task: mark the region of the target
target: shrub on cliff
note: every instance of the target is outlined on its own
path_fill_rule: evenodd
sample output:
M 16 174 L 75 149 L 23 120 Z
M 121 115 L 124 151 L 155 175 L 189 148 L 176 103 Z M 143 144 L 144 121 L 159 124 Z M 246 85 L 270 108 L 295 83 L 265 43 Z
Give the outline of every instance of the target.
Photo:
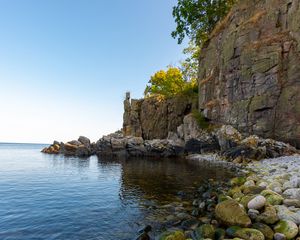
M 150 78 L 149 85 L 146 86 L 144 93 L 145 97 L 153 96 L 157 96 L 170 97 L 178 95 L 190 95 L 198 92 L 198 89 L 196 79 L 190 81 L 186 81 L 183 74 L 179 68 L 173 67 L 168 67 L 167 71 L 161 70 L 157 72 Z

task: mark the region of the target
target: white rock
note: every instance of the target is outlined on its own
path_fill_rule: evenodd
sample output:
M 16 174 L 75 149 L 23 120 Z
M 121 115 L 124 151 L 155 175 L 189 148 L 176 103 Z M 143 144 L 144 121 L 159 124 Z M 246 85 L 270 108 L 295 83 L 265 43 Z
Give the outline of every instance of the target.
M 282 191 L 281 187 L 275 187 L 274 190 L 274 192 L 281 194 L 282 192 Z
M 261 187 L 265 188 L 269 185 L 268 184 L 267 182 L 261 182 L 261 184 L 260 182 L 258 186 Z
M 283 186 L 283 190 L 285 190 L 293 188 L 292 183 L 291 185 L 290 181 L 288 181 L 284 183 Z
M 274 239 L 277 240 L 286 240 L 286 238 L 284 234 L 280 233 L 275 233 L 274 235 Z
M 266 202 L 266 198 L 260 195 L 257 196 L 250 201 L 249 201 L 247 206 L 248 206 L 249 209 L 253 209 L 258 210 L 262 208 L 262 206 L 263 208 Z
M 296 176 L 295 177 L 291 177 L 290 181 L 289 181 L 293 189 L 294 188 L 298 188 L 300 185 L 300 178 Z
M 277 213 L 279 219 L 282 220 L 289 220 L 299 225 L 300 223 L 300 213 L 299 211 L 295 213 L 289 210 L 286 206 L 282 205 L 279 205 L 275 206 Z
M 253 180 L 249 180 L 245 182 L 244 185 L 245 186 L 249 187 L 254 186 L 255 186 L 255 182 Z
M 288 189 L 283 192 L 283 195 L 288 198 L 297 199 L 299 200 L 300 198 L 300 188 L 290 188 L 292 189 Z

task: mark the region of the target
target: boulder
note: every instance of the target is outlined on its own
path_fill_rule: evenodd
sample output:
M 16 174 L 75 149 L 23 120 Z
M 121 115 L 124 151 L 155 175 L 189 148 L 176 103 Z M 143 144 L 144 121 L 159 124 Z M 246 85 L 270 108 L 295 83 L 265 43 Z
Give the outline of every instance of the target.
M 89 147 L 82 144 L 83 145 L 78 146 L 76 150 L 75 155 L 79 157 L 87 157 L 91 155 L 91 151 Z
M 215 213 L 217 218 L 224 224 L 228 226 L 238 225 L 237 226 L 247 227 L 251 225 L 251 220 L 247 214 L 246 213 L 243 207 L 241 207 L 237 201 L 233 200 L 227 200 L 220 203 L 218 203 L 215 209 Z
M 300 200 L 296 199 L 284 199 L 283 203 L 284 205 L 289 207 L 292 206 L 297 207 L 295 208 L 300 208 Z
M 256 219 L 256 221 L 261 222 L 268 224 L 272 224 L 276 223 L 279 219 L 277 215 L 276 208 L 274 206 L 270 205 L 266 205 L 263 211 Z
M 297 236 L 298 232 L 298 226 L 293 222 L 289 220 L 281 220 L 275 225 L 274 230 L 277 233 L 282 233 L 286 238 L 287 239 L 292 239 Z
M 296 213 L 289 210 L 286 206 L 282 205 L 277 205 L 279 206 L 275 206 L 277 213 L 279 219 L 282 220 L 289 220 L 297 224 L 300 224 L 300 212 L 296 212 Z
M 274 230 L 273 232 L 272 228 L 265 224 L 261 223 L 254 223 L 252 226 L 252 228 L 259 230 L 264 236 L 266 240 L 272 240 L 274 236 Z
M 78 141 L 82 144 L 87 147 L 89 147 L 91 143 L 90 141 L 91 140 L 86 137 L 82 136 L 81 135 L 78 139 Z
M 284 198 L 279 194 L 273 191 L 269 190 L 265 190 L 261 192 L 261 195 L 265 197 L 267 201 L 267 203 L 271 204 L 272 205 L 278 205 L 282 204 Z
M 203 133 L 200 128 L 198 123 L 194 117 L 192 113 L 190 113 L 183 118 L 183 123 L 182 128 L 183 132 L 183 138 L 185 142 L 186 142 L 191 139 L 194 139 L 201 138 Z M 179 135 L 182 135 L 181 133 L 181 129 L 179 127 Z
M 215 230 L 213 226 L 209 224 L 206 224 L 202 225 L 195 230 L 195 236 L 197 240 L 210 238 L 211 239 L 213 239 L 215 234 Z
M 216 134 L 218 142 L 222 151 L 235 147 L 239 144 L 242 139 L 242 136 L 236 129 L 229 125 L 223 125 L 217 132 Z
M 292 189 L 288 189 L 283 192 L 283 195 L 288 198 L 292 199 L 296 199 L 300 200 L 300 188 L 290 188 Z
M 240 239 L 255 240 L 265 240 L 265 238 L 262 232 L 256 229 L 250 228 L 243 228 L 239 229 L 235 232 L 233 237 L 242 238 Z
M 72 145 L 76 146 L 80 146 L 82 143 L 80 141 L 76 140 L 73 140 L 66 143 Z
M 64 144 L 63 145 L 61 149 L 61 153 L 65 154 L 66 155 L 75 155 L 75 153 L 77 149 L 80 145 L 79 143 L 79 145 L 71 144 L 71 142 L 68 142 Z

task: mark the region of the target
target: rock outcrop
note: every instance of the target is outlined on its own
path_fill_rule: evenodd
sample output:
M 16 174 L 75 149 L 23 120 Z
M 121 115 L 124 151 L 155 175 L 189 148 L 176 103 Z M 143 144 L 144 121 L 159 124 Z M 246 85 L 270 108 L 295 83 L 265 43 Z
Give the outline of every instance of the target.
M 245 135 L 258 135 L 265 138 L 271 138 L 290 143 L 300 148 L 300 26 L 300 0 L 242 0 L 213 31 L 209 41 L 202 50 L 199 69 L 199 106 L 207 118 L 216 123 L 232 125 Z
M 235 129 L 231 126 L 226 125 L 214 130 L 201 129 L 192 114 L 189 114 L 183 118 L 183 124 L 179 125 L 176 132 L 168 132 L 168 138 L 164 139 L 158 139 L 146 140 L 141 137 L 131 136 L 124 136 L 121 131 L 101 137 L 96 143 L 91 143 L 89 139 L 81 136 L 78 140 L 70 141 L 66 143 L 59 143 L 56 141 L 50 146 L 41 151 L 49 154 L 62 154 L 68 156 L 72 156 L 87 157 L 94 154 L 101 156 L 128 157 L 179 157 L 191 154 L 217 153 L 228 161 L 233 161 L 236 163 L 249 162 L 249 161 L 294 154 L 299 152 L 296 149 L 288 144 L 269 139 L 263 139 L 256 136 L 251 136 L 243 139 L 242 135 Z
M 129 136 L 142 137 L 146 140 L 159 139 L 166 139 L 169 132 L 173 132 L 177 130 L 177 127 L 183 123 L 183 118 L 188 114 L 194 109 L 197 109 L 198 104 L 197 102 L 198 100 L 194 97 L 181 96 L 165 99 L 160 99 L 153 97 L 142 99 L 130 99 L 130 96 L 128 92 L 124 101 L 123 132 L 125 136 Z

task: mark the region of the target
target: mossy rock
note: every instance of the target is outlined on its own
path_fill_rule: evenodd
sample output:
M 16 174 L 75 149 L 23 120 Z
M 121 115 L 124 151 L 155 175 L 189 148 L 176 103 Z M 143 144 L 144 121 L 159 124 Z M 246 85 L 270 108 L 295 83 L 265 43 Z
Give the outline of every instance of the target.
M 216 217 L 220 220 L 220 222 L 227 226 L 233 226 L 237 225 L 238 226 L 247 227 L 251 225 L 251 220 L 247 214 L 246 215 L 245 209 L 241 206 L 239 204 L 236 200 L 230 199 L 232 200 L 227 200 L 222 202 L 217 205 L 215 209 L 215 213 Z
M 262 222 L 268 224 L 273 224 L 277 222 L 279 220 L 277 214 L 275 207 L 271 205 L 267 204 L 265 207 L 263 212 L 258 216 L 256 220 L 259 222 Z
M 289 220 L 281 220 L 275 225 L 274 230 L 276 233 L 280 233 L 284 234 L 287 239 L 292 239 L 297 236 L 298 232 L 298 226 L 293 222 Z
M 236 237 L 249 240 L 265 240 L 265 238 L 262 232 L 256 229 L 250 228 L 244 228 L 237 230 L 234 237 Z
M 236 193 L 233 195 L 233 199 L 235 199 L 239 201 L 244 195 L 243 193 L 239 192 L 237 193 Z
M 170 233 L 171 232 L 166 232 L 161 235 L 159 239 L 160 240 L 186 240 L 184 233 L 181 231 L 177 231 Z
M 226 229 L 226 234 L 230 237 L 234 237 L 235 236 L 237 231 L 243 228 L 240 227 L 238 226 L 232 226 Z
M 218 203 L 228 200 L 229 200 L 232 198 L 223 194 L 219 194 L 221 195 L 218 195 Z
M 252 226 L 252 228 L 256 229 L 263 233 L 263 236 L 264 234 L 266 240 L 272 240 L 274 236 L 274 232 L 273 231 L 268 225 L 261 223 L 254 223 Z
M 202 225 L 195 230 L 196 238 L 198 240 L 207 238 L 214 239 L 215 234 L 215 230 L 213 226 L 209 224 L 205 224 L 203 225 Z
M 241 187 L 235 187 L 231 188 L 228 192 L 228 194 L 231 198 L 232 197 L 236 194 L 241 194 L 242 192 L 240 188 Z
M 271 190 L 265 190 L 261 192 L 261 195 L 265 197 L 267 201 L 267 203 L 268 203 L 272 205 L 281 205 L 284 199 L 281 195 Z
M 225 230 L 221 228 L 217 228 L 215 231 L 215 235 L 213 239 L 218 240 L 223 240 L 224 239 L 226 234 Z
M 243 185 L 246 181 L 246 178 L 244 177 L 236 177 L 230 180 L 230 185 L 233 186 L 239 186 Z
M 254 194 L 260 194 L 265 188 L 258 186 L 247 186 L 243 185 L 242 187 L 242 191 L 245 195 Z
M 241 204 L 243 205 L 246 210 L 247 207 L 249 202 L 257 196 L 258 195 L 251 194 L 247 194 L 249 195 L 245 195 L 241 198 L 240 203 Z

